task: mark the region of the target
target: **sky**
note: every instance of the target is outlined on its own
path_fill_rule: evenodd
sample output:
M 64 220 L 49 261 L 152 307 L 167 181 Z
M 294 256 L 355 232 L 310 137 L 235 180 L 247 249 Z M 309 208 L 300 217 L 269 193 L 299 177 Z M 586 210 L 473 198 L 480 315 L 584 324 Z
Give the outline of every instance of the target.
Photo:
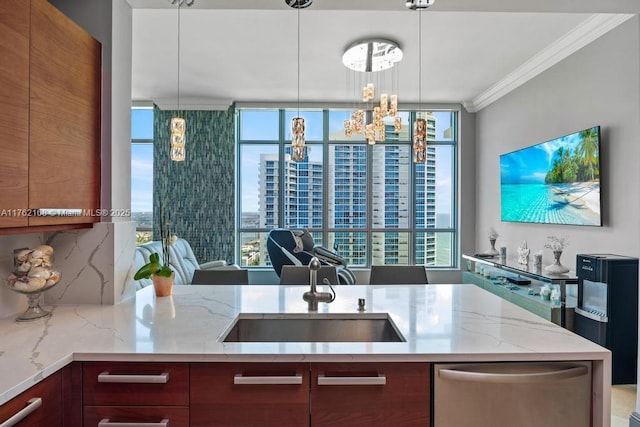
M 256 112 L 245 111 L 245 120 L 251 118 L 251 125 L 242 127 L 240 131 L 243 140 L 273 140 L 274 144 L 261 144 L 261 150 L 250 156 L 246 154 L 255 149 L 255 145 L 244 147 L 241 152 L 242 164 L 242 197 L 241 204 L 243 212 L 258 212 L 258 180 L 260 153 L 277 153 L 278 127 L 278 110 L 265 111 Z M 132 212 L 152 212 L 153 171 L 152 144 L 137 144 L 133 143 L 132 148 Z M 436 173 L 437 191 L 436 199 L 437 211 L 449 213 L 451 208 L 451 149 L 438 146 L 437 157 L 438 168 Z M 299 111 L 305 119 L 305 139 L 309 143 L 311 160 L 320 162 L 322 154 L 322 145 L 313 146 L 312 141 L 322 141 L 322 111 Z M 132 139 L 153 139 L 153 109 L 134 109 L 132 115 Z M 340 135 L 344 124 L 344 120 L 350 118 L 350 112 L 336 112 L 329 115 L 329 135 Z M 449 126 L 450 112 L 433 112 L 437 119 L 436 134 L 438 138 L 444 139 L 444 132 Z M 285 138 L 290 139 L 290 121 L 299 114 L 296 108 L 285 112 L 286 133 Z M 402 113 L 403 123 L 408 121 L 408 113 Z M 362 140 L 362 136 L 353 138 Z

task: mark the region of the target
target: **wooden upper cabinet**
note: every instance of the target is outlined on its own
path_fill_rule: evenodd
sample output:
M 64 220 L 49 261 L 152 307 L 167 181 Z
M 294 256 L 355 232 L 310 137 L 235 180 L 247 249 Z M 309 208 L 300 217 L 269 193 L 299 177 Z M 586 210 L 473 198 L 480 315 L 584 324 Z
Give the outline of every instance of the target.
M 0 228 L 28 226 L 28 219 L 24 214 L 28 206 L 29 106 L 29 56 L 30 2 L 21 0 L 5 0 L 0 2 L 0 55 L 3 59 L 0 63 Z
M 44 208 L 65 209 L 83 209 L 94 212 L 100 205 L 100 164 L 101 70 L 101 44 L 45 0 L 31 0 L 29 132 L 29 201 L 28 206 L 31 210 Z M 91 214 L 84 216 L 51 217 L 33 216 L 29 218 L 29 226 L 98 222 L 100 217 Z

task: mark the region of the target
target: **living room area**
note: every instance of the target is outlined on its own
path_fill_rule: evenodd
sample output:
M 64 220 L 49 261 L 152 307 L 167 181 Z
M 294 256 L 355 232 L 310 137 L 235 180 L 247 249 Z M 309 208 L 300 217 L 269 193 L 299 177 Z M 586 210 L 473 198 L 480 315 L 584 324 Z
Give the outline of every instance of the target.
M 267 245 L 271 229 L 309 230 L 315 244 L 338 256 L 354 275 L 355 285 L 368 284 L 373 265 L 423 266 L 430 284 L 462 284 L 465 273 L 477 273 L 464 258 L 504 247 L 505 257 L 515 264 L 525 251 L 531 267 L 539 254 L 543 267 L 554 263 L 554 248 L 548 246 L 550 237 L 563 238 L 561 264 L 576 273 L 579 254 L 611 254 L 640 257 L 640 172 L 636 165 L 640 152 L 640 5 L 633 0 L 595 1 L 547 0 L 506 5 L 501 1 L 430 0 L 421 11 L 402 0 L 318 0 L 297 8 L 282 0 L 255 2 L 235 0 L 141 0 L 95 1 L 49 0 L 103 43 L 101 207 L 130 215 L 106 215 L 90 229 L 46 233 L 5 235 L 0 240 L 8 248 L 31 247 L 44 242 L 55 247 L 63 277 L 73 280 L 46 293 L 47 304 L 115 304 L 135 297 L 138 287 L 132 275 L 149 258 L 135 259 L 140 246 L 173 235 L 191 264 L 182 284 L 191 283 L 193 269 L 225 265 L 247 271 L 247 284 L 277 285 L 281 279 L 272 266 Z M 583 158 L 597 159 L 597 168 L 576 159 L 577 147 L 558 153 L 556 144 L 544 153 L 547 164 L 577 175 L 592 187 L 598 178 L 598 218 L 571 224 L 560 221 L 514 221 L 504 216 L 504 155 L 598 128 L 598 154 L 582 151 Z M 364 42 L 365 50 L 382 41 L 398 63 L 385 72 L 357 71 L 344 64 L 343 56 L 355 42 Z M 639 427 L 640 420 L 635 383 L 613 387 L 612 426 Z M 24 301 L 6 288 L 1 290 L 0 318 L 21 311 Z M 553 218 L 561 218 L 563 194 L 556 194 L 556 204 L 545 207 Z M 184 118 L 184 139 L 172 136 L 172 118 Z M 575 203 L 569 207 L 583 214 L 588 204 Z M 527 178 L 548 184 L 537 170 Z M 4 254 L 5 265 L 12 264 L 12 254 Z M 533 157 L 515 160 L 530 166 Z M 304 118 L 302 139 L 298 118 Z M 369 99 L 368 83 L 376 88 Z

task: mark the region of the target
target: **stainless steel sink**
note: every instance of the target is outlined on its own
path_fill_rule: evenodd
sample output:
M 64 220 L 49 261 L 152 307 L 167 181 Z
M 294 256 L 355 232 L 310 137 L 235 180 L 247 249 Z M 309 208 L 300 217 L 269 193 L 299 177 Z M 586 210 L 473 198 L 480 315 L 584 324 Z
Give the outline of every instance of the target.
M 223 337 L 222 342 L 406 342 L 387 313 L 329 314 L 321 314 L 317 313 L 309 314 L 247 314 L 239 314 Z

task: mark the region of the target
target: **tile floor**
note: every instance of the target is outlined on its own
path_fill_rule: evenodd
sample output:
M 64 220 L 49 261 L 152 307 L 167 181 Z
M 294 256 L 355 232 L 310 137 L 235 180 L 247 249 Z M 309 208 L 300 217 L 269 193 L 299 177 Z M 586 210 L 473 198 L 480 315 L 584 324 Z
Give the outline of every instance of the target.
M 612 386 L 612 390 L 611 427 L 629 427 L 629 418 L 631 414 L 635 409 L 636 405 L 636 401 L 637 385 L 618 385 Z

